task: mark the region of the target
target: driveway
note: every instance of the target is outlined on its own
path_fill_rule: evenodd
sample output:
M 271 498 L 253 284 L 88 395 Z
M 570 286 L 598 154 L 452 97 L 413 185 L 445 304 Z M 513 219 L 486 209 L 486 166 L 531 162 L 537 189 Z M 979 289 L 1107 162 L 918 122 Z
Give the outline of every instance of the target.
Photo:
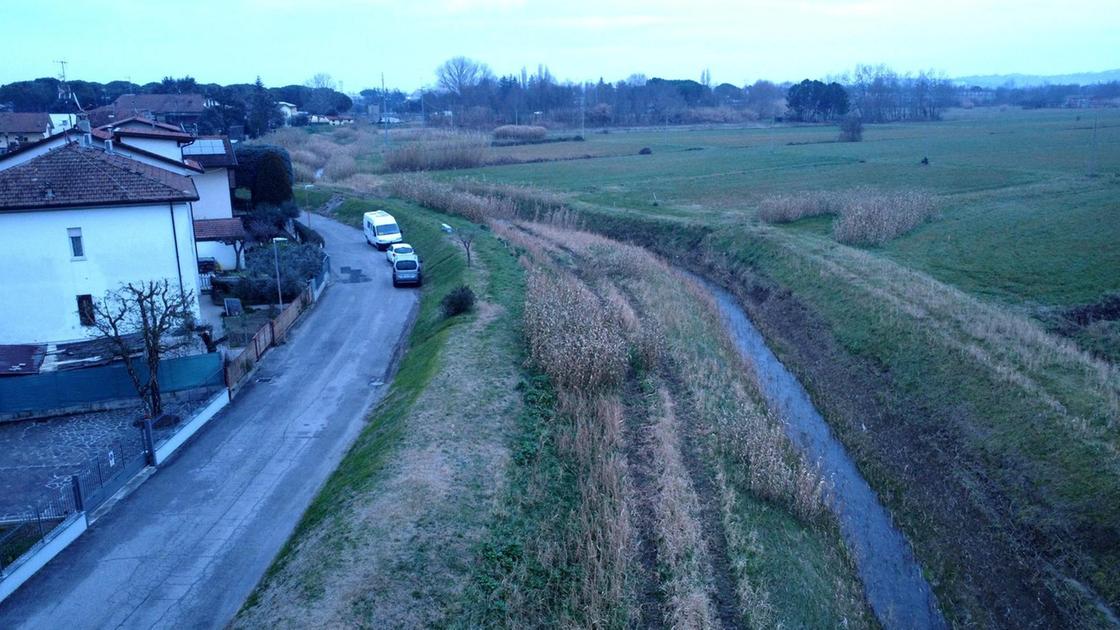
M 416 291 L 393 289 L 386 260 L 366 244 L 360 231 L 316 215 L 312 225 L 326 238 L 335 283 L 293 332 L 287 344 L 268 352 L 252 384 L 174 459 L 100 519 L 85 534 L 0 605 L 0 628 L 211 628 L 224 626 L 240 607 L 287 538 L 315 494 L 361 430 L 367 412 L 386 388 L 381 384 L 417 299 Z M 362 272 L 341 275 L 342 266 Z

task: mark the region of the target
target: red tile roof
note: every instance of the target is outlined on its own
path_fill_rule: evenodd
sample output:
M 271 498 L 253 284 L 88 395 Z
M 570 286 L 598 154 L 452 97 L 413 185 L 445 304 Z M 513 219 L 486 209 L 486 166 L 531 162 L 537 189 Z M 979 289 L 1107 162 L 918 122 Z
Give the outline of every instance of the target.
M 49 115 L 45 113 L 22 113 L 0 112 L 0 133 L 27 133 L 42 134 L 48 131 L 51 124 Z
M 196 241 L 220 241 L 224 242 L 247 239 L 247 235 L 241 218 L 227 218 L 223 219 L 202 219 L 194 221 L 194 232 Z
M 190 142 L 195 136 L 184 131 L 181 127 L 166 123 L 162 123 L 138 116 L 134 116 L 98 126 L 96 129 L 101 132 L 107 132 L 117 136 L 128 136 L 164 139 L 173 139 L 182 142 Z
M 0 171 L 0 212 L 17 210 L 196 201 L 200 198 L 191 178 L 95 147 L 84 147 L 77 143 L 69 143 L 19 165 Z

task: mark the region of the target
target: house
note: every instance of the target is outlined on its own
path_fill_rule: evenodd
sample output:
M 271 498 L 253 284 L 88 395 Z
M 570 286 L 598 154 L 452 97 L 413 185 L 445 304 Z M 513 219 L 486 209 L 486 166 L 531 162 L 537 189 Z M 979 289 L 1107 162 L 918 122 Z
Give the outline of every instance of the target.
M 0 153 L 5 153 L 26 144 L 36 142 L 50 135 L 52 127 L 50 115 L 46 113 L 20 113 L 2 112 L 0 116 Z
M 290 119 L 298 114 L 298 107 L 294 104 L 281 101 L 277 102 L 277 106 L 283 116 L 285 126 L 290 126 Z
M 201 197 L 194 210 L 196 239 L 198 244 L 198 255 L 200 259 L 213 259 L 224 269 L 233 269 L 239 266 L 241 250 L 240 244 L 247 238 L 240 218 L 234 218 L 232 206 L 232 196 L 235 185 L 235 170 L 237 160 L 230 140 L 223 136 L 200 136 L 191 143 L 182 147 L 183 160 L 189 160 L 203 168 L 203 173 L 192 176 Z
M 137 117 L 132 117 L 91 129 L 88 138 L 89 142 L 148 165 L 158 167 L 192 179 L 200 198 L 192 207 L 195 220 L 233 219 L 232 196 L 236 159 L 231 142 L 224 136 L 195 137 L 182 131 L 178 126 Z M 241 261 L 241 246 L 246 237 L 244 230 L 234 230 L 227 221 L 224 233 L 214 238 L 212 230 L 204 231 L 208 238 L 198 239 L 197 257 L 214 262 L 223 269 L 236 269 Z M 6 156 L 0 164 L 0 169 L 22 163 L 70 142 L 82 141 L 86 133 L 80 129 L 70 129 L 49 137 L 34 145 L 27 145 Z
M 134 117 L 140 117 L 162 123 L 167 123 L 191 130 L 195 130 L 206 108 L 214 104 L 200 94 L 127 94 L 119 96 L 113 104 L 97 108 L 89 113 L 92 125 L 101 126 Z
M 5 276 L 0 284 L 0 344 L 51 343 L 88 338 L 93 334 L 92 302 L 126 282 L 167 279 L 182 291 L 198 295 L 199 283 L 193 224 L 193 205 L 200 198 L 192 178 L 155 164 L 156 157 L 144 162 L 116 150 L 111 140 L 98 145 L 90 136 L 68 132 L 52 137 L 49 148 L 38 147 L 11 157 L 0 158 L 0 248 Z M 196 301 L 195 316 L 201 317 Z

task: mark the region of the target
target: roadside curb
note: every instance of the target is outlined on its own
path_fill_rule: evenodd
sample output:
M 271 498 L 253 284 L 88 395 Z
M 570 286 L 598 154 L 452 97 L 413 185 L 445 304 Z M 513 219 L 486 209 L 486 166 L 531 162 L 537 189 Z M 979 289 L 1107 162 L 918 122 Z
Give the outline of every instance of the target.
M 410 309 L 405 326 L 400 337 L 395 344 L 388 365 L 382 378 L 382 383 L 387 385 L 391 383 L 392 378 L 395 374 L 399 367 L 404 354 L 407 350 L 408 342 L 417 319 L 420 307 L 421 298 L 418 297 Z

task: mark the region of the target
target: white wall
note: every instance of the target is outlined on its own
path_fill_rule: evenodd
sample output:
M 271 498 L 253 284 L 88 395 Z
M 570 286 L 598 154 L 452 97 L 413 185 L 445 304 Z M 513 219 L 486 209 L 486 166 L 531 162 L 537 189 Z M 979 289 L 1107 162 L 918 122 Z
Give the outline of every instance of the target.
M 209 219 L 232 218 L 231 194 L 227 169 L 223 167 L 207 169 L 205 173 L 191 172 L 189 176 L 193 179 L 200 198 L 194 205 L 195 219 Z
M 181 162 L 183 158 L 181 148 L 176 140 L 170 140 L 138 137 L 126 135 L 122 137 L 122 141 L 137 148 L 166 157 L 173 160 Z
M 59 342 L 89 337 L 92 329 L 80 326 L 76 300 L 78 295 L 89 294 L 98 299 L 124 282 L 165 279 L 178 286 L 181 271 L 183 288 L 198 297 L 198 279 L 191 209 L 187 203 L 138 206 L 54 210 L 32 212 L 0 212 L 0 344 Z M 67 228 L 81 228 L 85 255 L 83 260 L 72 260 Z M 175 240 L 172 230 L 172 213 L 178 242 L 179 262 L 177 269 Z
M 214 258 L 221 266 L 223 270 L 235 270 L 237 263 L 234 246 L 218 242 L 206 241 L 197 243 L 197 254 L 198 258 Z

